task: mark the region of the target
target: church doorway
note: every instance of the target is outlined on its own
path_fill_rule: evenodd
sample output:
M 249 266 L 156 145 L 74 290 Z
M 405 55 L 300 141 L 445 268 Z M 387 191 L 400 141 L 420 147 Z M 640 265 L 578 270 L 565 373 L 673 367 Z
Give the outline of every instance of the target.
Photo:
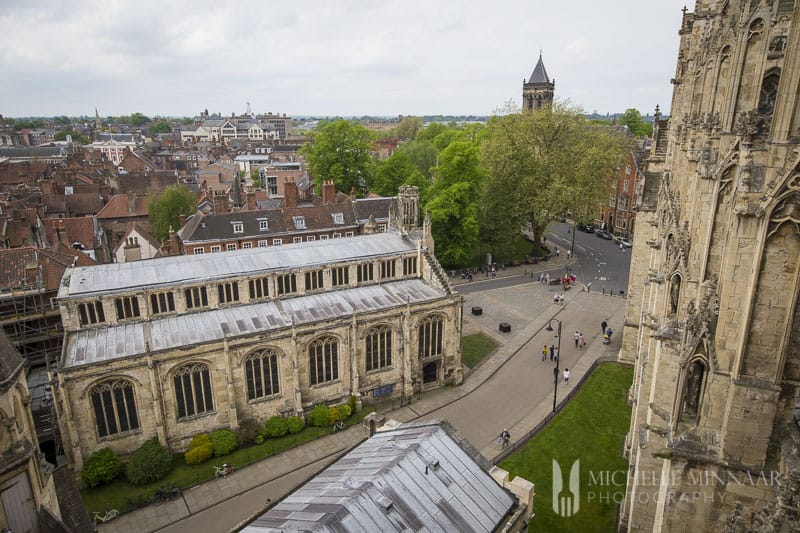
M 423 383 L 429 383 L 438 381 L 438 376 L 439 362 L 431 362 L 423 365 Z

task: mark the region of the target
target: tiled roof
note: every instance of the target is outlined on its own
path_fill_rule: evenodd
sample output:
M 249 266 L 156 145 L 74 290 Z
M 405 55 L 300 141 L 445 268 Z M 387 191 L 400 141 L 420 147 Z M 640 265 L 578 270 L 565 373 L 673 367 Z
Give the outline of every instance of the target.
M 17 349 L 11 342 L 3 329 L 0 327 L 0 393 L 4 393 L 14 385 L 19 374 L 25 367 L 24 361 Z
M 97 219 L 113 219 L 131 217 L 140 217 L 147 216 L 148 212 L 148 206 L 149 198 L 137 196 L 134 201 L 134 208 L 132 212 L 129 208 L 129 199 L 128 195 L 115 195 L 110 200 L 97 214 Z
M 87 250 L 91 250 L 95 248 L 95 221 L 93 217 L 75 217 L 73 218 L 47 219 L 43 220 L 46 229 L 48 241 L 52 243 L 60 242 L 69 247 L 74 242 L 82 244 Z
M 40 272 L 43 288 L 47 290 L 54 290 L 58 288 L 66 268 L 72 265 L 77 256 L 77 266 L 88 266 L 96 263 L 80 252 L 59 246 L 54 250 L 41 249 L 30 246 L 8 249 L 0 249 L 0 291 L 27 286 L 36 285 L 40 280 Z
M 375 197 L 371 198 L 358 199 L 353 202 L 353 208 L 355 215 L 357 221 L 363 223 L 367 221 L 371 215 L 378 221 L 388 220 L 390 212 L 397 199 L 396 197 Z

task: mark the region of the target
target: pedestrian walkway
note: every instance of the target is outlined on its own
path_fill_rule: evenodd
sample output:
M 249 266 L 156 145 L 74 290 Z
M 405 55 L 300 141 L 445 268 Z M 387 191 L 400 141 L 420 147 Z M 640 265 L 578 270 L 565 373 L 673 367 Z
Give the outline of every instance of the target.
M 558 402 L 581 379 L 596 358 L 616 353 L 622 342 L 617 334 L 610 345 L 603 345 L 599 330 L 601 321 L 605 320 L 617 331 L 622 331 L 624 300 L 581 291 L 578 286 L 568 291 L 565 305 L 553 304 L 550 292 L 560 288 L 543 285 L 534 280 L 505 289 L 481 291 L 465 295 L 463 334 L 484 332 L 502 343 L 494 354 L 468 373 L 464 383 L 457 387 L 444 387 L 424 394 L 407 405 L 387 403 L 379 408 L 387 417 L 402 422 L 426 418 L 439 418 L 439 413 L 490 382 L 514 357 L 530 357 L 532 364 L 551 365 L 541 361 L 541 345 L 553 343 L 553 333 L 545 328 L 553 317 L 564 324 L 561 348 L 562 365 L 567 363 L 571 374 L 569 387 L 559 383 Z M 126 533 L 153 531 L 194 533 L 208 530 L 208 510 L 217 518 L 223 515 L 229 519 L 229 529 L 265 510 L 268 505 L 263 498 L 254 498 L 255 491 L 309 465 L 316 465 L 318 472 L 367 437 L 361 426 L 354 426 L 238 470 L 224 478 L 207 482 L 184 491 L 182 498 L 157 507 L 149 506 L 124 515 L 99 530 Z M 491 417 L 509 428 L 513 444 L 537 425 L 552 411 L 552 378 L 537 386 L 544 397 L 515 420 L 504 420 L 503 406 L 497 406 L 498 412 Z M 501 447 L 490 424 L 483 428 L 480 420 L 475 420 L 474 427 L 464 428 L 477 433 L 467 439 L 491 461 L 500 453 Z M 563 256 L 559 262 L 498 269 L 498 277 L 522 276 L 531 279 L 532 267 L 545 267 L 547 271 L 562 269 L 567 262 Z M 580 350 L 572 350 L 571 334 L 576 324 L 584 324 L 587 346 Z M 497 328 L 499 320 L 511 324 L 512 332 L 501 334 Z M 468 312 L 474 304 L 482 306 L 485 314 L 473 316 Z M 276 502 L 292 490 L 290 486 L 284 494 L 269 492 L 271 501 Z

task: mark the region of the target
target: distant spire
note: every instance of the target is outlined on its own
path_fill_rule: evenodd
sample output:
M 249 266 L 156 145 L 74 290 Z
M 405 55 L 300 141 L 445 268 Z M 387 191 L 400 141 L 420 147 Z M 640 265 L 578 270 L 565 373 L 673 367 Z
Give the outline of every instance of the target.
M 540 54 L 536 65 L 531 75 L 528 80 L 528 83 L 550 83 L 550 80 L 548 76 L 545 68 L 543 62 L 541 48 L 540 50 Z

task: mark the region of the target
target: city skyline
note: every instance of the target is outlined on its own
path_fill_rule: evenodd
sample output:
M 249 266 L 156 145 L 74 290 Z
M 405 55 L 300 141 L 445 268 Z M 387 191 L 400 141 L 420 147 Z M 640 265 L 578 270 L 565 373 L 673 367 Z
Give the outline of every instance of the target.
M 556 98 L 584 108 L 587 113 L 617 113 L 633 106 L 645 116 L 657 106 L 669 112 L 682 2 L 671 0 L 651 5 L 625 0 L 612 8 L 584 0 L 573 2 L 569 14 L 555 4 L 504 0 L 491 6 L 469 1 L 447 6 L 418 2 L 389 2 L 373 5 L 350 1 L 332 5 L 309 1 L 249 6 L 245 3 L 177 2 L 163 5 L 152 2 L 46 2 L 34 4 L 12 0 L 0 15 L 0 68 L 5 73 L 0 84 L 1 113 L 6 116 L 93 115 L 96 107 L 102 116 L 142 113 L 149 116 L 194 116 L 205 109 L 225 115 L 244 113 L 248 104 L 255 113 L 275 112 L 298 116 L 488 115 L 511 99 L 521 105 L 522 80 L 530 75 L 541 51 L 549 76 L 556 80 Z

